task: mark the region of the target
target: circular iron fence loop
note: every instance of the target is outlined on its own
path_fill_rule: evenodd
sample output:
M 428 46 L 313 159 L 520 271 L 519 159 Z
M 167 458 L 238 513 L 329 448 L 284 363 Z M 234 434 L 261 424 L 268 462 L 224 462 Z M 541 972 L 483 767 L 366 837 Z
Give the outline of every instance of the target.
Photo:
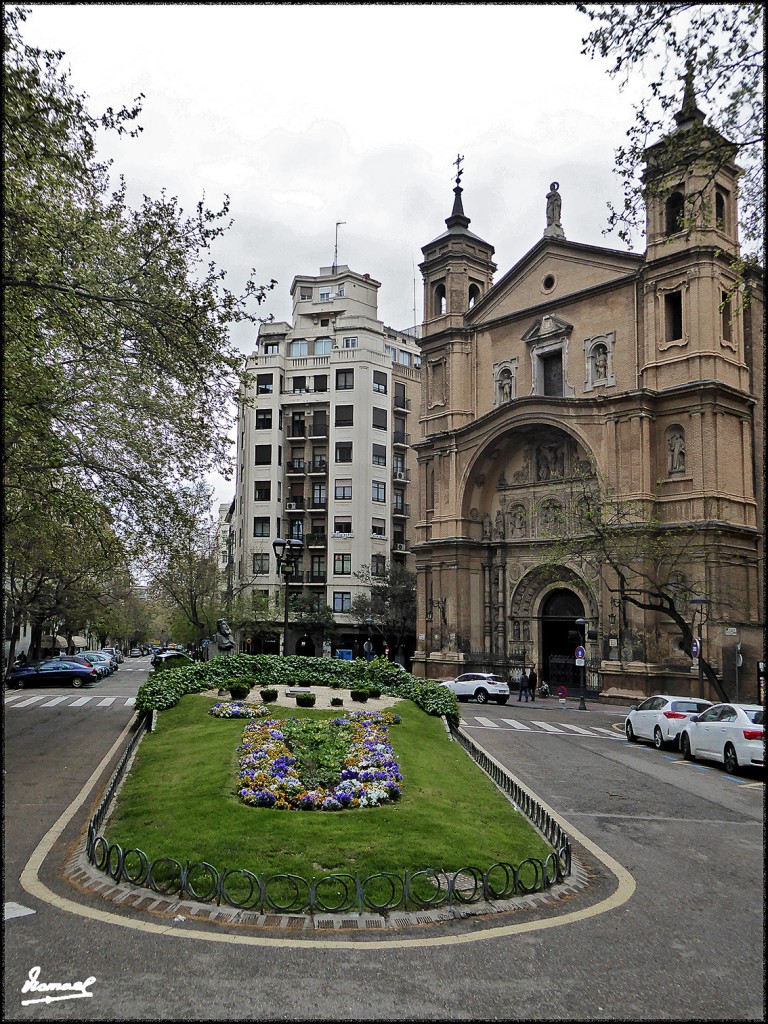
M 544 887 L 548 888 L 559 880 L 559 866 L 557 854 L 554 851 L 548 854 L 543 864 L 543 875 Z
M 262 889 L 258 877 L 246 869 L 224 869 L 217 880 L 216 887 L 222 899 L 229 905 L 239 909 L 249 906 L 253 897 L 255 886 L 259 891 L 258 901 L 261 906 L 263 902 Z M 242 876 L 249 882 L 249 891 L 245 899 L 237 900 L 229 893 L 226 887 L 227 880 L 234 875 Z
M 407 899 L 418 907 L 423 909 L 441 906 L 449 899 L 448 878 L 444 872 L 429 868 L 414 872 L 407 877 L 406 891 Z M 416 894 L 413 890 L 413 882 L 422 876 L 428 878 L 436 888 L 434 894 L 429 898 Z
M 270 876 L 264 882 L 264 901 L 271 909 L 282 912 L 299 911 L 308 905 L 309 882 L 301 876 L 285 873 Z M 294 898 L 287 903 L 281 904 L 270 895 L 268 889 L 271 884 L 280 881 L 287 881 L 293 890 Z M 307 887 L 307 897 L 300 899 L 300 886 Z
M 110 845 L 107 857 L 107 872 L 114 880 L 119 881 L 123 871 L 123 865 L 124 855 L 121 847 L 116 843 Z
M 467 904 L 477 902 L 483 897 L 483 873 L 479 868 L 472 866 L 466 866 L 448 875 L 448 889 L 449 899 L 454 899 L 458 902 Z M 457 879 L 461 876 L 468 876 L 472 878 L 473 884 L 471 892 L 468 894 L 456 886 Z
M 109 845 L 104 836 L 97 836 L 93 843 L 92 854 L 92 861 L 98 870 L 106 871 L 106 866 L 108 862 Z
M 123 877 L 132 884 L 140 885 L 144 881 L 149 862 L 148 858 L 144 852 L 137 848 L 134 848 L 129 850 L 125 851 L 123 861 Z M 129 866 L 129 861 L 135 854 L 139 859 L 139 869 L 138 873 L 132 874 Z
M 310 888 L 311 896 L 310 902 L 312 909 L 330 913 L 347 911 L 355 905 L 355 897 L 350 892 L 350 883 L 354 889 L 357 885 L 354 876 L 346 873 L 338 874 L 332 873 L 313 880 L 313 884 Z M 340 897 L 334 904 L 319 895 L 320 886 L 328 885 L 337 884 L 343 887 L 343 893 L 336 893 Z
M 518 868 L 518 882 L 520 890 L 525 894 L 534 893 L 541 890 L 541 880 L 543 876 L 543 867 L 540 861 L 533 858 L 529 858 L 521 862 Z M 523 870 L 529 863 L 534 869 L 535 880 L 532 886 L 527 886 L 523 879 Z
M 198 862 L 189 866 L 187 873 L 186 884 L 186 891 L 194 898 L 203 901 L 209 900 L 218 891 L 219 874 L 217 870 L 211 865 L 206 862 Z M 192 873 L 196 868 L 201 868 L 208 876 L 210 880 L 210 884 L 205 891 L 199 891 L 191 880 Z
M 483 882 L 486 898 L 491 899 L 503 899 L 512 897 L 516 891 L 517 883 L 517 872 L 513 865 L 507 862 L 497 862 L 490 867 L 484 874 Z M 491 874 L 498 869 L 504 874 L 504 883 L 500 889 L 495 888 L 491 883 Z
M 366 877 L 360 884 L 364 906 L 375 911 L 393 910 L 402 903 L 404 887 L 402 878 L 393 872 L 381 872 Z M 375 902 L 366 892 L 366 886 L 377 879 L 383 879 L 389 887 L 390 897 L 382 903 Z
M 161 894 L 168 894 L 176 890 L 178 890 L 183 871 L 182 866 L 177 860 L 167 857 L 163 857 L 150 862 L 147 872 L 147 883 L 152 890 Z M 155 880 L 154 874 L 158 867 L 164 864 L 171 865 L 175 872 L 166 882 L 159 882 Z

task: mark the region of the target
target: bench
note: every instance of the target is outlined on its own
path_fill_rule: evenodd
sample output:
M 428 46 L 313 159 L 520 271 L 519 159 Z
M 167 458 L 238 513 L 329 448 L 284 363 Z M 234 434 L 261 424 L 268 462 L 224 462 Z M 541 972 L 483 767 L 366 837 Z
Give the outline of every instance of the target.
M 307 687 L 288 687 L 284 692 L 285 696 L 290 697 L 302 694 L 311 694 L 312 692 L 311 688 Z

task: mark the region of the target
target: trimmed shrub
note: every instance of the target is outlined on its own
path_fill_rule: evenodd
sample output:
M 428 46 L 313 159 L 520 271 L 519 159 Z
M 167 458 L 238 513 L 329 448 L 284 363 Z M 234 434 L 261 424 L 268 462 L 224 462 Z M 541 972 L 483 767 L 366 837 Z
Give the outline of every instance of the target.
M 338 697 L 331 697 L 330 703 L 332 707 L 342 707 L 344 702 L 342 698 Z
M 367 702 L 369 695 L 368 689 L 361 689 L 357 688 L 350 691 L 350 696 L 353 701 L 362 702 Z
M 231 681 L 226 687 L 229 691 L 231 696 L 234 701 L 243 700 L 247 697 L 250 692 L 252 687 L 251 680 L 246 678 L 241 678 Z
M 297 706 L 304 707 L 314 707 L 316 700 L 316 694 L 297 694 L 295 698 Z
M 260 695 L 264 703 L 271 703 L 277 701 L 278 691 L 274 688 L 266 688 L 260 690 Z

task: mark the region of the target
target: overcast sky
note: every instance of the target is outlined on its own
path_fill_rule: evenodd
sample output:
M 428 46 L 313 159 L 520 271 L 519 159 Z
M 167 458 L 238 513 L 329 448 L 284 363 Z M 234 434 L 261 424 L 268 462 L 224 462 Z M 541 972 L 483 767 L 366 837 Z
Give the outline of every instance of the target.
M 228 193 L 234 225 L 215 254 L 232 290 L 238 290 L 253 266 L 258 281 L 278 280 L 263 311 L 290 320 L 290 283 L 296 274 L 314 274 L 334 261 L 335 225 L 338 220 L 338 262 L 380 280 L 379 316 L 388 326 L 404 329 L 421 320 L 420 248 L 443 231 L 452 206 L 456 156 L 463 155 L 463 202 L 472 230 L 496 247 L 497 280 L 541 238 L 545 227 L 545 199 L 551 180 L 560 182 L 563 227 L 568 240 L 625 249 L 616 236 L 604 236 L 608 202 L 621 200 L 613 156 L 632 120 L 633 95 L 608 77 L 605 63 L 579 54 L 591 23 L 570 4 L 339 5 L 34 5 L 21 34 L 28 43 L 64 51 L 75 89 L 88 95 L 91 114 L 128 103 L 144 92 L 139 139 L 105 137 L 99 154 L 114 158 L 114 171 L 127 177 L 129 200 L 158 195 L 163 186 L 191 212 L 203 193 L 212 208 Z M 252 352 L 256 329 L 240 326 L 232 337 L 244 353 Z M 231 485 L 217 486 L 217 501 L 229 498 Z

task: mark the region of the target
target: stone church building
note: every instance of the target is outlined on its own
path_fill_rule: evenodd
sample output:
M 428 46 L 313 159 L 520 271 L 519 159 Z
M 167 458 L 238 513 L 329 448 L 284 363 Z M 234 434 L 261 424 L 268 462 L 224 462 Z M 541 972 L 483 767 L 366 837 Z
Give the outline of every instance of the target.
M 668 692 L 721 698 L 702 675 L 673 618 L 632 601 L 607 563 L 575 555 L 567 545 L 581 534 L 579 508 L 586 490 L 654 523 L 668 540 L 679 532 L 677 555 L 660 557 L 648 544 L 633 558 L 631 584 L 637 594 L 645 578 L 675 594 L 675 609 L 702 639 L 705 655 L 731 699 L 756 699 L 758 661 L 764 658 L 764 346 L 761 277 L 755 272 L 740 287 L 732 265 L 739 251 L 737 205 L 739 168 L 728 158 L 712 174 L 706 166 L 707 140 L 726 141 L 709 128 L 688 86 L 673 135 L 647 150 L 645 179 L 664 186 L 647 195 L 646 252 L 640 255 L 567 239 L 567 198 L 554 181 L 548 190 L 544 236 L 494 284 L 494 246 L 469 230 L 458 172 L 447 229 L 423 248 L 422 438 L 416 445 L 421 493 L 415 552 L 419 608 L 413 673 L 436 679 L 475 669 L 514 674 L 522 664 L 535 664 L 539 677 L 574 694 L 583 685 L 610 698 Z M 686 132 L 703 154 L 685 167 L 669 167 L 669 139 L 679 142 Z M 704 200 L 690 221 L 684 199 L 701 190 Z M 584 678 L 574 666 L 576 643 L 586 646 Z

